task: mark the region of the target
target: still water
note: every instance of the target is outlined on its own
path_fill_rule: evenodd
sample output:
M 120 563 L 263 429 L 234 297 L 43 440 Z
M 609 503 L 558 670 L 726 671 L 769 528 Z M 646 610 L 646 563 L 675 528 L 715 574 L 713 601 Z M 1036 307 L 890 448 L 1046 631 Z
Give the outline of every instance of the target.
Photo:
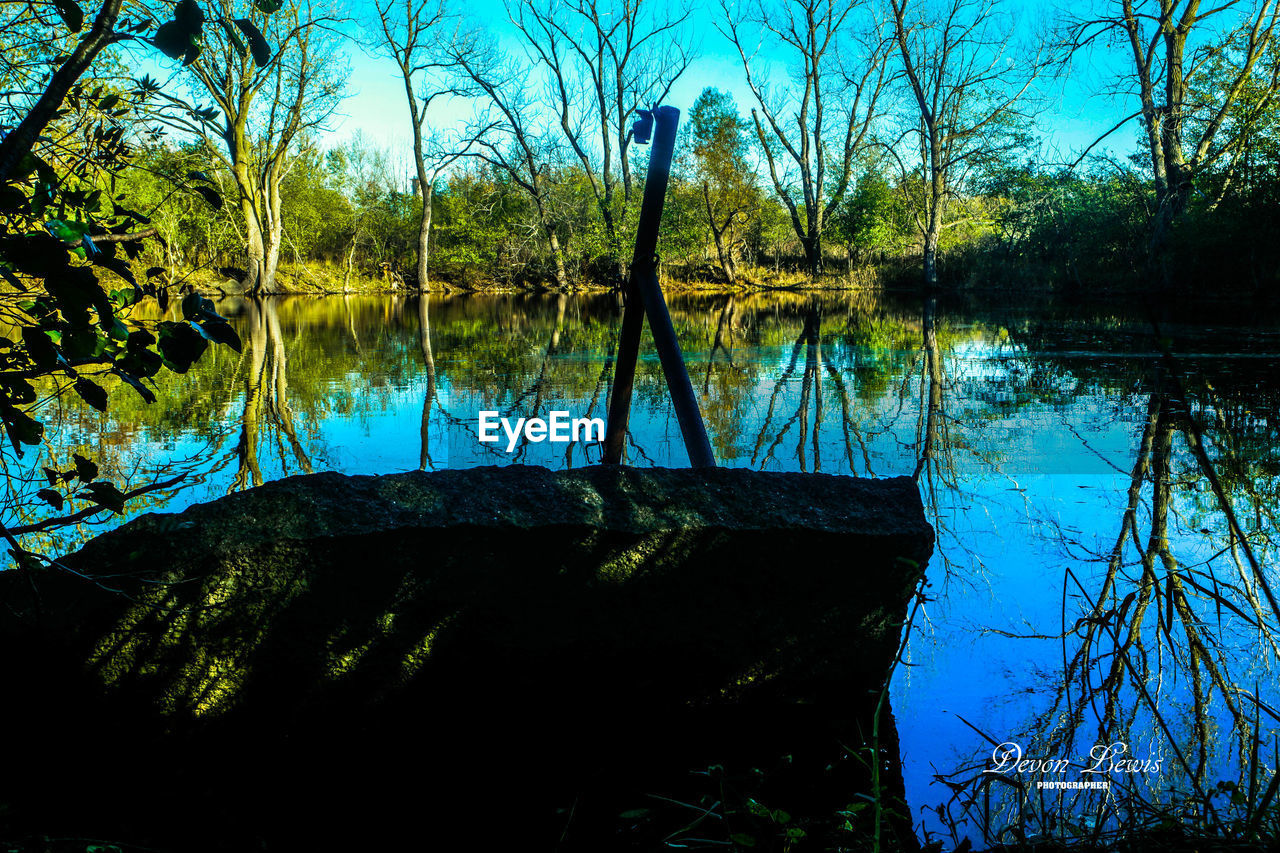
M 1003 837 L 1104 832 L 1118 820 L 1142 821 L 1136 802 L 1180 809 L 1186 821 L 1203 820 L 1206 800 L 1226 815 L 1265 788 L 1275 765 L 1277 578 L 1274 514 L 1280 473 L 1280 328 L 1272 317 L 1245 321 L 1225 310 L 1161 317 L 1117 308 L 1009 307 L 1007 299 L 960 305 L 866 295 L 739 294 L 674 297 L 672 312 L 718 461 L 735 467 L 917 478 L 939 545 L 892 690 L 910 809 L 924 833 Z M 570 468 L 599 461 L 597 446 L 524 442 L 512 452 L 477 440 L 477 414 L 604 417 L 620 313 L 612 296 L 431 297 L 430 299 L 339 297 L 221 302 L 245 342 L 243 354 L 217 347 L 186 376 L 162 376 L 154 406 L 116 388 L 105 416 L 66 400 L 46 416 L 52 439 L 30 470 L 83 453 L 104 461 L 104 475 L 133 486 L 182 476 L 180 483 L 137 499 L 128 511 L 174 510 L 287 475 L 326 470 L 365 474 L 518 463 Z M 637 465 L 687 465 L 656 357 L 646 341 L 637 377 L 627 461 Z M 1070 761 L 1069 771 L 986 773 L 997 744 L 1016 745 L 1024 757 Z M 110 517 L 42 545 L 53 553 L 120 521 Z M 1044 780 L 1109 780 L 1111 790 L 1037 787 Z M 22 504 L 21 485 L 11 477 L 9 505 Z

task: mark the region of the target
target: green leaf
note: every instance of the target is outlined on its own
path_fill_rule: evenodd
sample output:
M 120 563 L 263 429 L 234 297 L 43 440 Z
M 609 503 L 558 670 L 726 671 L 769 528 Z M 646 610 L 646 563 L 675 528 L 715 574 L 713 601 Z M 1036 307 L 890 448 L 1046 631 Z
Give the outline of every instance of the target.
M 174 12 L 174 21 L 188 27 L 197 33 L 203 25 L 205 18 L 203 11 L 196 0 L 178 0 Z
M 207 321 L 200 326 L 201 330 L 208 338 L 216 343 L 224 344 L 238 353 L 242 351 L 242 341 L 232 326 L 224 320 L 220 319 L 216 321 Z
M 756 839 L 748 833 L 734 833 L 731 837 L 731 841 L 736 844 L 743 847 L 756 847 Z
M 143 351 L 157 342 L 155 336 L 145 329 L 139 329 L 129 334 L 126 345 L 128 351 L 133 352 Z
M 73 454 L 76 476 L 83 482 L 90 482 L 99 474 L 99 467 L 92 461 L 78 454 Z
M 152 42 L 154 46 L 172 59 L 181 59 L 190 48 L 190 37 L 185 28 L 175 22 L 170 21 L 163 24 L 158 28 Z
M 108 399 L 107 393 L 101 386 L 81 376 L 76 381 L 74 386 L 76 391 L 84 401 L 94 408 L 100 411 L 106 411 Z
M 247 48 L 234 27 L 227 19 L 220 19 L 218 22 L 223 29 L 229 41 L 240 56 L 243 57 L 247 55 Z
M 255 63 L 260 67 L 264 67 L 270 62 L 272 54 L 270 47 L 260 30 L 248 19 L 234 19 L 235 25 L 243 32 L 247 40 Z
M 208 303 L 211 310 L 213 304 L 198 293 L 192 292 L 185 296 L 180 304 L 182 314 L 185 319 L 190 321 L 200 318 L 204 308 L 204 303 Z
M 24 326 L 21 330 L 21 335 L 28 355 L 38 368 L 42 370 L 49 370 L 55 367 L 59 360 L 56 348 L 44 330 L 38 327 Z
M 64 498 L 58 491 L 51 489 L 41 489 L 36 494 L 37 497 L 49 504 L 56 510 L 61 511 L 64 505 Z
M 4 423 L 7 432 L 16 451 L 21 452 L 20 444 L 36 445 L 41 442 L 43 434 L 43 424 L 35 420 L 23 412 L 13 409 L 3 413 Z
M 159 348 L 164 358 L 164 364 L 177 373 L 185 373 L 207 348 L 209 342 L 189 324 L 168 322 L 160 324 L 160 333 Z
M 87 484 L 86 488 L 94 502 L 118 514 L 122 512 L 126 499 L 123 493 L 111 483 L 106 481 L 100 481 Z
M 19 378 L 0 375 L 0 389 L 8 403 L 24 405 L 34 403 L 37 398 L 34 387 L 27 381 Z
M 15 212 L 20 210 L 27 202 L 27 196 L 22 191 L 15 187 L 8 185 L 0 186 L 0 211 L 7 212 Z
M 144 385 L 139 379 L 134 376 L 119 370 L 113 372 L 128 384 L 148 403 L 152 403 L 156 402 L 156 398 L 153 392 Z
M 100 354 L 105 343 L 92 328 L 86 328 L 78 329 L 74 328 L 65 332 L 63 340 L 63 352 L 68 359 L 79 360 L 92 358 Z
M 195 192 L 201 195 L 210 206 L 216 210 L 220 210 L 224 204 L 221 195 L 216 191 L 209 187 L 203 185 L 191 187 Z
M 173 20 L 165 23 L 158 28 L 153 40 L 153 44 L 171 58 L 182 59 L 184 65 L 189 65 L 199 56 L 201 33 L 205 18 L 202 10 L 196 0 L 179 0 L 175 7 Z
M 55 7 L 71 32 L 78 33 L 82 29 L 84 13 L 77 4 L 71 0 L 53 0 Z

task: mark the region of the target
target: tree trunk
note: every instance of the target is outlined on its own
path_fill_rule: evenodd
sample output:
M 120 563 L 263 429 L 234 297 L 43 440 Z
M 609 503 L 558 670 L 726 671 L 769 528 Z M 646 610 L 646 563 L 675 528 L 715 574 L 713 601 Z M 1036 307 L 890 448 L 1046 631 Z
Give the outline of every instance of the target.
M 242 210 L 246 224 L 246 276 L 243 283 L 247 294 L 256 298 L 263 290 L 265 278 L 265 250 L 262 232 L 250 200 L 242 199 Z
M 935 225 L 931 225 L 924 235 L 923 262 L 924 272 L 924 282 L 926 289 L 932 290 L 938 286 L 937 253 L 939 238 L 939 230 Z
M 420 220 L 417 244 L 418 254 L 417 270 L 418 282 L 418 289 L 423 292 L 429 291 L 428 267 L 429 249 L 429 236 L 432 214 L 434 181 L 420 183 L 422 199 L 422 212 Z
M 569 282 L 565 266 L 563 255 L 556 231 L 555 226 L 547 223 L 545 227 L 555 266 L 557 289 L 563 292 L 569 290 Z
M 279 258 L 282 241 L 281 228 L 277 225 L 269 231 L 263 248 L 264 253 L 261 278 L 259 284 L 259 292 L 272 293 L 276 292 L 275 281 L 279 263 Z
M 427 382 L 420 424 L 420 451 L 419 470 L 434 469 L 434 463 L 430 455 L 430 424 L 431 412 L 437 393 L 436 371 L 430 337 L 429 296 L 424 292 L 418 298 L 419 344 L 423 359 Z
M 1158 273 L 1165 287 L 1171 284 L 1171 270 L 1167 260 L 1172 241 L 1172 232 L 1177 221 L 1185 210 L 1189 200 L 1191 186 L 1188 171 L 1184 166 L 1170 164 L 1167 173 L 1167 183 L 1165 187 L 1157 187 L 1157 208 L 1153 219 L 1150 241 L 1148 247 L 1148 265 L 1152 273 Z
M 736 214 L 731 214 L 728 221 L 722 226 L 717 226 L 717 219 L 710 198 L 709 183 L 704 181 L 702 187 L 704 200 L 709 226 L 712 232 L 720 266 L 726 278 L 727 283 L 732 287 L 735 283 L 735 274 L 731 252 L 725 247 L 724 235 L 729 229 Z
M 821 236 L 821 231 L 811 230 L 810 234 L 801 240 L 806 258 L 806 263 L 809 274 L 814 280 L 820 277 L 824 270 Z

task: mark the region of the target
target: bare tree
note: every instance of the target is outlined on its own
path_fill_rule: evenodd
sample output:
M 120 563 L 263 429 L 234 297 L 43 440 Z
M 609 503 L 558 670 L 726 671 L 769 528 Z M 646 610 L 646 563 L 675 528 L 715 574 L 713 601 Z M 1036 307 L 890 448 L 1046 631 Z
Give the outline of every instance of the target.
M 581 165 L 600 213 L 614 274 L 621 277 L 622 251 L 621 223 L 625 220 L 635 188 L 628 151 L 632 142 L 632 124 L 636 110 L 665 101 L 673 84 L 685 72 L 693 55 L 681 28 L 690 11 L 683 3 L 675 8 L 646 0 L 511 0 L 508 12 L 530 55 L 547 73 L 548 101 L 566 145 Z
M 283 233 L 280 186 L 306 134 L 323 127 L 337 108 L 346 76 L 334 54 L 338 37 L 331 27 L 338 19 L 305 0 L 294 0 L 273 15 L 263 16 L 258 4 L 235 0 L 214 0 L 214 7 L 224 20 L 243 19 L 253 20 L 277 51 L 267 59 L 255 53 L 266 45 L 247 45 L 231 26 L 207 29 L 203 51 L 188 67 L 194 79 L 192 87 L 198 94 L 211 96 L 216 109 L 199 110 L 171 97 L 164 96 L 171 108 L 162 117 L 169 125 L 201 135 L 210 151 L 232 175 L 245 228 L 247 263 L 244 285 L 252 295 L 273 290 Z
M 448 39 L 457 22 L 444 0 L 378 0 L 375 4 L 378 27 L 377 47 L 394 60 L 400 72 L 407 100 L 412 133 L 414 162 L 422 203 L 417 244 L 417 276 L 419 290 L 429 290 L 428 268 L 430 231 L 435 184 L 441 174 L 469 152 L 470 147 L 490 128 L 480 127 L 467 137 L 446 139 L 428 129 L 428 114 L 434 101 L 461 93 L 448 82 L 448 51 L 442 39 Z
M 874 19 L 857 26 L 864 14 L 872 9 L 866 0 L 755 0 L 744 16 L 721 0 L 724 16 L 721 30 L 737 49 L 758 107 L 752 110 L 753 126 L 764 153 L 775 191 L 786 206 L 796 234 L 804 249 L 809 273 L 817 277 L 823 270 L 822 236 L 829 210 L 839 206 L 849 185 L 855 158 L 868 147 L 887 79 L 885 62 L 888 44 L 881 27 Z M 762 75 L 754 50 L 749 51 L 743 39 L 748 26 L 758 29 L 762 40 L 782 42 L 795 78 L 785 85 L 771 87 Z
M 492 39 L 472 32 L 451 42 L 445 56 L 461 80 L 460 89 L 480 102 L 480 115 L 466 133 L 468 137 L 475 140 L 473 155 L 509 178 L 533 200 L 540 227 L 546 236 L 554 265 L 557 290 L 566 291 L 570 286 L 550 197 L 551 164 L 556 160 L 555 147 L 537 127 L 537 106 L 530 92 L 531 83 L 526 65 L 508 62 Z
M 1137 100 L 1138 109 L 1118 123 L 1106 136 L 1137 118 L 1142 124 L 1157 204 L 1150 237 L 1150 255 L 1159 261 L 1168 245 L 1171 227 L 1184 212 L 1199 174 L 1223 158 L 1234 160 L 1246 146 L 1249 128 L 1274 107 L 1280 86 L 1280 63 L 1266 61 L 1274 48 L 1280 5 L 1274 0 L 1227 0 L 1206 6 L 1199 0 L 1106 0 L 1095 5 L 1091 12 L 1073 17 L 1070 46 L 1081 51 L 1100 45 L 1123 50 L 1129 70 L 1115 92 L 1124 97 Z
M 948 202 L 960 198 L 967 180 L 975 169 L 994 161 L 1023 144 L 1023 129 L 1031 117 L 1022 105 L 1030 88 L 1049 66 L 1048 53 L 1034 46 L 1024 49 L 1013 43 L 1014 20 L 999 9 L 999 0 L 890 0 L 895 47 L 901 72 L 910 94 L 906 127 L 899 139 L 886 146 L 902 167 L 905 181 L 916 177 L 924 184 L 916 195 L 916 220 L 923 242 L 925 286 L 937 285 L 937 252 L 942 229 L 966 220 L 961 216 L 946 222 Z M 903 139 L 908 142 L 907 160 L 899 150 Z

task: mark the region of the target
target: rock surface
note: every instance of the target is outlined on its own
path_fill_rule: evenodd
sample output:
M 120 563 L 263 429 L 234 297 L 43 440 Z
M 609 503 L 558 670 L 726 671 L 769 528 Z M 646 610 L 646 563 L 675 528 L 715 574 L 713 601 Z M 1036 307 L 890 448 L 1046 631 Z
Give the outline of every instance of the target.
M 371 779 L 404 761 L 417 769 L 418 793 L 452 813 L 494 786 L 541 780 L 547 810 L 602 773 L 635 782 L 732 751 L 787 750 L 801 727 L 830 733 L 860 716 L 885 679 L 912 591 L 932 551 L 933 536 L 912 481 L 718 470 L 591 468 L 562 472 L 512 466 L 372 477 L 321 474 L 290 478 L 170 515 L 146 515 L 100 537 L 61 561 L 69 571 L 38 578 L 38 603 L 16 575 L 0 576 L 8 684 L 42 700 L 8 712 L 11 724 L 32 727 L 31 714 L 59 729 L 88 714 L 131 756 L 145 743 L 161 757 L 181 743 L 185 755 L 258 785 L 307 790 L 306 801 L 342 808 L 333 777 Z M 110 747 L 91 761 L 108 764 L 125 759 Z

